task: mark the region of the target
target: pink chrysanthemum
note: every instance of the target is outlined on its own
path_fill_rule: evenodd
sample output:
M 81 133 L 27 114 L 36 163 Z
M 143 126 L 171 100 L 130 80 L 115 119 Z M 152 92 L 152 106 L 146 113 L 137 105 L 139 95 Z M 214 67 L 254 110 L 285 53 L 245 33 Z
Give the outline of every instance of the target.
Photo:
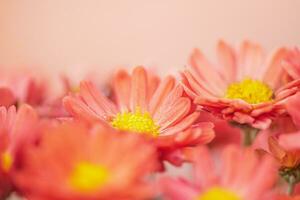
M 157 167 L 156 151 L 151 144 L 145 141 L 143 137 L 133 134 L 121 133 L 105 125 L 99 124 L 91 129 L 79 124 L 65 122 L 66 123 L 44 130 L 40 142 L 36 145 L 27 146 L 22 155 L 18 164 L 12 172 L 18 191 L 28 199 L 41 200 L 106 200 L 113 199 L 132 200 L 149 199 L 153 194 L 153 190 L 152 186 L 148 184 L 145 177 Z
M 214 136 L 212 123 L 196 123 L 200 113 L 194 107 L 188 97 L 184 96 L 184 92 L 182 86 L 178 84 L 172 76 L 168 76 L 162 81 L 157 77 L 148 72 L 142 67 L 136 67 L 131 76 L 125 70 L 119 70 L 115 75 L 113 79 L 113 100 L 110 100 L 97 90 L 95 86 L 90 82 L 85 81 L 81 83 L 79 94 L 67 96 L 64 100 L 64 106 L 69 113 L 77 119 L 92 122 L 104 121 L 116 129 L 121 130 L 140 133 L 144 133 L 150 136 L 156 140 L 158 145 L 164 148 L 175 148 L 181 146 L 195 145 L 199 143 L 203 144 L 211 141 Z
M 183 84 L 187 93 L 193 98 L 195 103 L 203 107 L 203 109 L 208 111 L 219 117 L 242 124 L 246 124 L 259 129 L 264 129 L 268 128 L 274 118 L 286 112 L 283 104 L 287 98 L 293 95 L 299 90 L 300 80 L 295 80 L 285 85 L 282 84 L 282 76 L 283 72 L 282 61 L 289 52 L 283 48 L 278 49 L 266 62 L 263 50 L 259 45 L 246 41 L 242 43 L 240 50 L 236 52 L 228 45 L 222 41 L 218 45 L 217 50 L 220 68 L 215 68 L 204 56 L 197 48 L 190 57 L 190 67 L 182 73 L 183 80 Z
M 252 147 L 257 150 L 263 154 L 267 153 L 273 157 L 277 162 L 281 168 L 294 168 L 299 166 L 300 162 L 300 152 L 296 150 L 292 150 L 281 145 L 279 139 L 284 135 L 289 135 L 294 133 L 296 129 L 295 125 L 293 123 L 291 118 L 289 116 L 283 117 L 276 120 L 270 128 L 266 130 L 260 131 L 259 135 L 256 138 Z
M 299 166 L 300 160 L 300 152 L 296 150 L 286 149 L 282 146 L 280 144 L 277 138 L 271 136 L 266 139 L 268 144 L 267 143 L 267 147 L 262 148 L 258 148 L 258 150 L 262 153 L 269 153 L 277 161 L 281 168 L 296 168 Z M 267 135 L 268 134 L 264 133 L 259 136 L 261 136 L 264 134 L 266 137 Z
M 1 106 L 5 106 L 7 107 L 19 103 L 25 103 L 29 104 L 33 106 L 41 105 L 46 99 L 47 93 L 46 86 L 46 82 L 40 80 L 34 76 L 26 73 L 22 74 L 2 74 L 0 82 L 0 93 L 1 97 L 0 104 Z
M 166 177 L 161 180 L 161 185 L 163 193 L 171 200 L 215 200 L 219 199 L 228 200 L 259 200 L 266 199 L 263 197 L 271 195 L 271 189 L 276 181 L 276 169 L 273 160 L 269 157 L 260 157 L 251 149 L 240 149 L 235 146 L 228 146 L 223 149 L 220 159 L 216 159 L 212 157 L 207 148 L 195 149 L 194 156 L 194 180 L 193 182 L 183 179 L 175 179 Z
M 1 199 L 8 195 L 12 187 L 10 176 L 10 172 L 16 156 L 21 147 L 26 144 L 34 140 L 33 128 L 32 126 L 36 124 L 38 118 L 34 110 L 30 106 L 26 105 L 22 105 L 17 112 L 14 106 L 8 108 L 0 107 L 0 197 Z

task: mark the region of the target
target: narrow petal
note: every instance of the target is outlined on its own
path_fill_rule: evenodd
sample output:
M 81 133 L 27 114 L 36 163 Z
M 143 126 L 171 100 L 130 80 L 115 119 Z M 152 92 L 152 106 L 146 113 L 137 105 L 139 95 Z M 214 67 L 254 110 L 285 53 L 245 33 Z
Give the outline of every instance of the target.
M 251 125 L 255 128 L 262 130 L 265 130 L 270 127 L 270 126 L 272 122 L 271 116 L 266 115 L 266 116 L 256 118 L 255 123 L 254 121 Z
M 258 162 L 258 158 L 256 154 L 254 153 L 253 153 L 252 149 L 246 149 L 244 153 L 243 154 L 242 159 L 241 157 L 238 163 L 237 161 L 237 169 L 243 169 L 241 170 L 236 171 L 236 178 L 233 180 L 232 181 L 233 187 L 244 189 L 247 189 L 248 185 L 248 182 L 252 180 L 253 179 L 253 175 L 259 163 Z
M 212 66 L 208 60 L 205 57 L 200 50 L 196 49 L 195 49 L 191 56 L 190 60 L 190 64 L 193 70 L 198 74 L 196 77 L 199 78 L 198 81 L 202 79 L 205 83 L 205 87 L 206 86 L 213 90 L 216 94 L 221 95 L 222 95 L 225 89 L 227 84 L 226 84 L 225 80 L 222 79 L 219 73 L 216 68 Z
M 178 123 L 175 125 L 168 128 L 164 130 L 161 130 L 161 134 L 164 135 L 169 135 L 180 132 L 186 129 L 191 126 L 191 125 L 195 123 L 195 121 L 199 118 L 200 114 L 199 112 L 194 112 L 183 119 Z
M 189 113 L 191 106 L 191 101 L 190 99 L 185 97 L 181 97 L 173 104 L 171 109 L 165 110 L 165 114 L 161 116 L 161 117 L 157 122 L 160 126 L 161 130 L 163 130 L 179 121 L 180 120 Z
M 148 75 L 147 86 L 148 84 L 147 93 L 147 102 L 150 102 L 150 100 L 152 97 L 154 93 L 155 93 L 159 86 L 161 81 L 159 77 L 159 76 L 155 75 L 157 74 L 151 73 L 146 74 Z
M 93 83 L 87 81 L 83 81 L 80 85 L 80 95 L 85 102 L 90 108 L 92 110 L 100 115 L 103 115 L 104 112 L 105 117 L 114 115 L 117 113 L 117 109 L 115 105 L 107 98 L 100 92 L 97 89 Z
M 274 108 L 275 106 L 272 104 L 268 104 L 270 105 L 267 105 L 263 107 L 258 108 L 253 110 L 250 115 L 253 117 L 257 117 L 265 113 L 267 113 L 271 112 Z
M 184 72 L 182 72 L 180 73 L 182 78 L 181 83 L 182 86 L 184 90 L 190 98 L 195 99 L 193 98 L 197 98 L 195 97 L 198 96 L 196 91 L 192 87 L 189 82 L 188 78 L 184 75 Z
M 216 172 L 214 167 L 214 163 L 213 159 L 210 154 L 208 148 L 203 146 L 204 147 L 199 147 L 195 149 L 197 157 L 195 158 L 194 165 L 194 176 L 197 187 L 205 189 L 210 187 L 216 184 L 218 180 Z
M 298 133 L 288 134 L 284 134 L 280 135 L 279 139 L 280 147 L 281 145 L 284 149 L 289 150 L 299 150 L 300 148 L 300 132 L 296 132 Z
M 248 114 L 243 113 L 239 112 L 235 112 L 234 115 L 233 119 L 241 124 L 251 124 L 253 123 L 255 119 Z
M 270 157 L 267 156 L 263 157 L 258 168 L 256 169 L 255 174 L 252 179 L 248 182 L 246 183 L 248 184 L 247 191 L 247 195 L 245 195 L 251 199 L 260 199 L 260 198 L 266 191 L 270 190 L 275 183 L 277 178 L 277 170 L 275 166 L 274 165 L 274 160 Z
M 170 76 L 167 76 L 158 87 L 156 91 L 150 101 L 149 110 L 151 115 L 153 115 L 165 99 L 169 93 L 170 93 L 174 86 L 175 82 L 175 81 L 174 77 Z
M 77 119 L 83 120 L 89 122 L 89 123 L 92 122 L 100 120 L 106 120 L 105 117 L 105 113 L 97 113 L 97 114 L 92 110 L 85 104 L 81 101 L 73 97 L 68 96 L 63 99 L 63 104 L 65 109 L 73 116 Z
M 15 122 L 16 116 L 17 111 L 15 106 L 10 106 L 8 109 L 7 113 L 7 117 L 6 124 L 8 127 L 12 127 Z M 33 115 L 35 115 L 34 113 Z
M 210 142 L 214 139 L 215 135 L 213 128 L 214 127 L 212 123 L 207 122 L 203 122 L 194 127 L 187 130 L 181 133 L 178 133 L 175 139 L 175 140 L 177 144 L 181 144 L 183 146 L 189 146 L 193 145 L 206 144 Z
M 286 57 L 286 58 L 283 63 L 283 66 L 285 70 L 286 70 L 289 75 L 290 76 L 294 79 L 299 79 L 300 77 L 300 50 L 298 48 L 294 48 L 296 49 L 291 50 Z
M 119 70 L 115 75 L 115 76 L 113 80 L 113 91 L 116 98 L 117 103 L 120 110 L 124 111 L 128 111 L 129 109 L 129 100 L 131 88 L 131 79 L 127 71 L 123 70 Z
M 276 89 L 279 87 L 281 80 L 282 82 L 283 68 L 282 63 L 288 52 L 287 49 L 283 48 L 280 48 L 273 53 L 267 65 L 267 69 L 263 78 L 263 81 L 268 84 L 268 85 L 274 89 Z
M 240 156 L 240 154 L 238 150 L 235 146 L 229 146 L 225 148 L 221 156 L 222 163 L 221 166 L 222 171 L 221 182 L 222 185 L 229 185 L 233 182 L 232 181 L 236 179 L 237 172 L 239 171 L 238 167 L 238 163 Z
M 269 137 L 268 142 L 268 146 L 269 150 L 275 158 L 279 161 L 283 159 L 286 155 L 286 151 L 285 151 L 274 137 Z
M 175 200 L 192 200 L 197 198 L 199 191 L 197 191 L 197 189 L 187 182 L 183 180 L 177 179 L 172 179 L 168 177 L 165 177 L 160 179 L 160 187 L 164 195 L 170 199 Z
M 292 89 L 290 88 L 298 87 L 299 89 L 300 85 L 300 79 L 295 79 L 297 80 L 294 80 L 288 83 L 281 87 L 277 90 L 276 89 L 275 96 L 279 95 L 282 91 L 283 91 L 287 89 Z
M 190 87 L 188 87 L 187 83 L 185 86 L 196 93 L 196 96 L 200 96 L 207 97 L 217 96 L 214 91 L 209 89 L 205 83 L 200 84 L 196 79 L 197 76 L 193 76 L 191 72 L 187 70 L 186 69 L 183 73 L 184 76 Z
M 291 96 L 292 96 L 298 92 L 299 90 L 299 88 L 297 87 L 292 87 L 294 88 L 287 89 L 280 92 L 276 97 L 276 101 L 282 101 L 286 99 Z
M 0 109 L 0 147 L 0 151 L 4 148 L 8 147 L 7 146 L 8 138 L 11 137 L 11 134 L 8 135 L 12 130 L 14 126 L 16 118 L 16 112 L 17 114 L 16 108 L 15 106 L 11 106 L 8 108 L 1 106 Z
M 163 117 L 168 110 L 172 109 L 174 104 L 178 99 L 182 97 L 183 93 L 183 89 L 181 85 L 176 85 L 172 90 L 167 96 L 164 100 L 159 106 L 156 110 L 155 114 L 154 112 L 153 114 L 153 118 L 158 121 L 159 120 Z
M 26 104 L 22 104 L 18 110 L 15 121 L 14 125 L 11 131 L 11 136 L 12 138 L 10 146 L 10 151 L 14 152 L 20 144 L 26 142 L 31 141 L 32 143 L 35 136 L 36 136 L 33 130 L 34 130 L 33 127 L 35 127 L 38 120 L 38 116 L 35 110 L 30 106 Z
M 297 94 L 291 98 L 286 102 L 286 108 L 289 114 L 291 115 L 294 122 L 299 128 L 300 126 L 300 111 L 299 113 L 300 109 L 300 93 Z
M 227 83 L 231 83 L 234 80 L 236 80 L 237 66 L 235 53 L 233 49 L 226 43 L 223 41 L 219 41 L 217 48 L 217 52 L 218 58 L 220 65 L 224 67 L 224 73 L 228 74 L 227 75 L 225 78 L 227 82 Z
M 3 106 L 8 107 L 15 104 L 17 101 L 16 97 L 15 96 L 11 90 L 7 88 L 3 87 L 1 88 L 0 89 L 0 95 L 1 97 L 0 102 L 0 106 Z
M 147 109 L 147 74 L 144 68 L 142 67 L 136 67 L 133 71 L 131 82 L 131 86 L 130 101 L 131 110 L 135 111 L 137 108 L 143 110 L 141 111 L 146 111 Z
M 244 41 L 241 46 L 239 61 L 239 80 L 243 79 L 246 77 L 252 77 L 257 79 L 261 79 L 262 77 L 262 66 L 264 58 L 264 53 L 261 47 L 257 44 L 255 44 L 249 41 Z

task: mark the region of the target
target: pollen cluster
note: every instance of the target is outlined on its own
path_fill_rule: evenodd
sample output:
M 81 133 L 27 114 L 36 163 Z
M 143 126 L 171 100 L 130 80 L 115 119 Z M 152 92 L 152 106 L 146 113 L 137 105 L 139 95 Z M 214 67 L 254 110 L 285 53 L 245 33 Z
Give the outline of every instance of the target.
M 213 187 L 215 188 L 212 188 L 207 191 L 196 200 L 241 200 L 241 198 L 239 197 L 234 193 L 225 189 L 217 187 Z
M 107 180 L 109 176 L 109 172 L 108 171 L 105 167 L 87 162 L 79 162 L 75 167 L 70 177 L 70 183 L 72 187 L 81 192 L 91 192 L 96 190 L 104 184 Z
M 247 78 L 240 82 L 233 83 L 229 86 L 225 95 L 226 98 L 233 99 L 241 99 L 249 103 L 254 104 L 271 101 L 273 98 L 273 92 L 271 88 L 269 86 L 258 80 L 254 80 L 249 78 Z
M 148 134 L 152 136 L 158 136 L 159 134 L 159 126 L 155 124 L 155 123 L 150 114 L 147 112 L 142 113 L 138 108 L 137 111 L 133 113 L 129 112 L 120 113 L 116 115 L 116 116 L 111 123 L 114 128 L 125 131 L 130 131 L 138 133 L 143 133 Z

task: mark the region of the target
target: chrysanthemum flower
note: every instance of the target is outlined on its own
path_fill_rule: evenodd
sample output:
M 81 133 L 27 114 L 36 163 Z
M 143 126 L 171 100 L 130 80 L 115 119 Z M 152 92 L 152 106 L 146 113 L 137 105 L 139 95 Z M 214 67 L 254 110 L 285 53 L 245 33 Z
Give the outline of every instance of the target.
M 169 199 L 176 200 L 215 200 L 219 199 L 226 200 L 263 200 L 265 195 L 270 195 L 272 186 L 276 183 L 276 172 L 273 160 L 269 157 L 260 157 L 251 149 L 240 149 L 235 146 L 227 146 L 222 153 L 220 159 L 216 159 L 209 153 L 207 148 L 196 149 L 195 152 L 194 163 L 194 180 L 190 181 L 183 179 L 175 179 L 166 177 L 162 179 L 161 184 L 162 190 Z
M 268 154 L 275 158 L 281 169 L 287 168 L 291 169 L 292 168 L 297 168 L 300 163 L 300 151 L 289 149 L 291 148 L 286 148 L 280 144 L 280 139 L 282 135 L 288 135 L 293 134 L 296 129 L 290 117 L 285 117 L 280 119 L 277 119 L 269 129 L 261 131 L 253 143 L 252 147 L 263 154 L 267 153 Z
M 292 192 L 295 185 L 300 182 L 300 144 L 299 146 L 300 136 L 299 131 L 293 126 L 281 124 L 278 132 L 270 130 L 266 130 L 261 133 L 260 134 L 255 142 L 254 146 L 257 148 L 264 149 L 259 151 L 262 152 L 267 151 L 276 159 L 280 166 L 279 173 L 283 179 L 289 184 L 288 190 L 290 194 Z M 300 119 L 296 117 L 300 114 L 296 111 L 300 109 L 300 95 L 297 94 L 287 100 L 286 107 L 296 125 L 300 126 Z M 284 120 L 287 122 L 291 121 L 291 119 L 287 120 L 289 121 Z M 267 140 L 268 145 L 265 144 Z
M 282 76 L 283 68 L 281 64 L 288 51 L 283 48 L 278 49 L 266 62 L 264 57 L 264 53 L 262 49 L 259 45 L 246 41 L 242 43 L 240 50 L 236 52 L 228 45 L 222 41 L 218 45 L 217 50 L 219 62 L 219 69 L 215 68 L 204 56 L 197 48 L 190 57 L 190 67 L 182 73 L 183 80 L 183 84 L 187 93 L 193 98 L 195 103 L 202 106 L 204 110 L 207 110 L 215 115 L 230 121 L 234 121 L 240 124 L 245 124 L 258 129 L 264 129 L 268 128 L 274 118 L 286 112 L 283 103 L 287 98 L 293 95 L 299 90 L 300 80 L 295 80 L 283 86 Z
M 257 149 L 260 153 L 265 154 L 266 152 L 272 156 L 276 160 L 279 165 L 279 170 L 278 172 L 281 177 L 286 181 L 287 185 L 287 190 L 289 194 L 293 194 L 294 187 L 300 180 L 300 149 L 294 148 L 296 149 L 290 148 L 290 145 L 288 145 L 282 142 L 282 140 L 281 136 L 290 135 L 288 134 L 281 134 L 283 135 L 279 135 L 279 139 L 278 139 L 274 137 L 268 137 L 268 146 L 261 149 Z M 264 136 L 268 136 L 264 133 L 259 135 L 259 137 Z M 294 133 L 287 137 L 289 138 L 293 138 Z
M 268 141 L 269 145 L 269 150 L 271 154 L 279 163 L 282 168 L 291 168 L 298 167 L 300 163 L 300 152 L 286 149 L 279 144 L 278 140 L 272 137 L 270 137 Z
M 50 84 L 45 80 L 45 76 L 41 75 L 34 75 L 28 72 L 26 73 L 9 73 L 0 75 L 0 106 L 8 107 L 13 105 L 17 106 L 26 103 L 33 107 L 36 111 L 41 117 L 58 117 L 67 116 L 62 105 L 62 98 L 69 92 L 67 87 L 61 81 L 61 85 L 54 85 Z M 65 86 L 61 92 L 59 88 Z
M 20 148 L 24 145 L 34 140 L 33 128 L 32 127 L 37 121 L 37 116 L 34 110 L 30 106 L 26 105 L 22 105 L 17 112 L 14 106 L 9 107 L 8 109 L 4 107 L 0 107 L 0 198 L 2 198 L 9 194 L 10 190 L 12 186 L 10 177 L 10 173 L 12 165 L 15 159 L 17 153 Z
M 7 107 L 19 103 L 25 103 L 29 104 L 33 106 L 40 105 L 45 101 L 47 92 L 46 88 L 46 82 L 40 80 L 34 76 L 26 73 L 22 74 L 7 74 L 1 75 L 0 86 L 0 92 L 1 96 L 0 105 Z
M 121 199 L 123 200 L 146 199 L 152 196 L 153 189 L 146 181 L 145 177 L 157 167 L 156 152 L 152 145 L 145 141 L 143 137 L 133 134 L 121 133 L 107 126 L 100 124 L 90 129 L 80 124 L 66 122 L 62 124 L 43 131 L 42 137 L 38 145 L 27 146 L 22 155 L 18 164 L 13 171 L 14 182 L 22 195 L 29 199 L 50 200 L 96 200 Z
M 194 145 L 198 143 L 206 143 L 212 140 L 214 136 L 212 123 L 198 123 L 195 125 L 200 113 L 195 108 L 192 104 L 189 98 L 184 96 L 184 92 L 182 86 L 178 84 L 172 76 L 168 76 L 162 81 L 149 73 L 142 67 L 136 67 L 131 76 L 125 70 L 119 70 L 115 75 L 113 79 L 113 100 L 109 99 L 99 92 L 91 82 L 83 81 L 80 86 L 79 94 L 65 97 L 64 102 L 64 106 L 69 113 L 77 119 L 90 122 L 95 122 L 104 121 L 116 129 L 126 131 L 146 134 L 152 138 L 158 139 L 158 143 L 164 147 L 175 148 L 177 145 L 182 146 Z

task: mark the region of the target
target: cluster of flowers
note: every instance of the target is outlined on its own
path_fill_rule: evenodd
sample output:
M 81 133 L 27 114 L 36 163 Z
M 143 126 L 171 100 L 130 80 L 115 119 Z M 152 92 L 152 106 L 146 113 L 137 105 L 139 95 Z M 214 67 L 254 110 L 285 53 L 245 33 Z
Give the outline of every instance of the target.
M 0 90 L 0 199 L 5 199 L 12 195 L 18 195 L 21 199 L 36 200 L 127 200 L 159 199 L 182 200 L 300 200 L 300 187 L 296 187 L 300 179 L 300 53 L 298 49 L 279 48 L 266 60 L 263 49 L 257 44 L 247 41 L 242 43 L 238 51 L 221 40 L 217 47 L 218 64 L 214 65 L 197 49 L 191 54 L 188 66 L 181 71 L 178 79 L 170 75 L 161 79 L 151 71 L 139 66 L 130 73 L 126 70 L 117 70 L 104 92 L 95 82 L 87 80 L 82 81 L 79 86 L 75 86 L 65 79 L 65 89 L 62 95 L 54 97 L 47 92 L 47 82 L 28 75 L 14 76 L 8 75 L 1 77 Z M 178 178 L 169 175 L 166 163 L 179 167 L 186 163 L 193 168 L 183 177 Z

